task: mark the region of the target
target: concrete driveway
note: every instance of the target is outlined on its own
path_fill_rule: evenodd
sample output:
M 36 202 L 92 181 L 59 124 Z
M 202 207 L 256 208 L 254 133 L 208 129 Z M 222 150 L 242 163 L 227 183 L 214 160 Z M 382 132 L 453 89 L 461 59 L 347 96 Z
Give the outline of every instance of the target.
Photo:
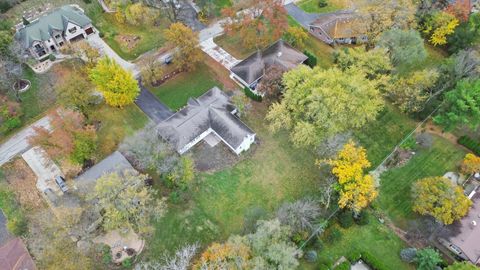
M 158 124 L 169 117 L 174 113 L 164 104 L 152 93 L 147 89 L 139 82 L 139 86 L 141 91 L 135 102 L 138 107 L 155 123 Z

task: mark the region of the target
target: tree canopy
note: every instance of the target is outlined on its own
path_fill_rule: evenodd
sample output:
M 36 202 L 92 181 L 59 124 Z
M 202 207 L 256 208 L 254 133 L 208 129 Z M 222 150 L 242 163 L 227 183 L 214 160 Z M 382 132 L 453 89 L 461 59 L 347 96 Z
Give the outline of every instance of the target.
M 194 69 L 197 63 L 202 59 L 202 55 L 200 50 L 198 47 L 199 44 L 198 33 L 193 32 L 190 28 L 181 23 L 172 23 L 168 29 L 164 30 L 164 34 L 166 39 L 169 44 L 177 49 L 175 53 L 173 61 L 177 68 L 181 68 L 186 70 L 190 70 Z
M 356 147 L 353 141 L 349 141 L 339 152 L 335 158 L 330 160 L 320 160 L 319 163 L 328 163 L 332 168 L 332 173 L 337 177 L 338 189 L 340 196 L 338 204 L 342 208 L 347 208 L 357 213 L 366 207 L 377 197 L 378 193 L 376 189 L 373 177 L 363 171 L 371 165 L 367 158 L 366 150 L 362 147 Z
M 342 70 L 335 68 L 324 70 L 317 67 L 313 69 L 305 66 L 301 66 L 284 74 L 283 82 L 285 86 L 284 97 L 280 103 L 273 103 L 266 117 L 273 132 L 283 129 L 289 130 L 291 141 L 297 146 L 316 146 L 323 140 L 350 129 L 362 127 L 366 123 L 375 119 L 378 113 L 383 107 L 383 100 L 379 91 L 374 83 L 367 79 L 363 72 L 352 69 Z
M 448 91 L 445 95 L 444 100 L 438 113 L 433 119 L 435 123 L 441 125 L 448 131 L 453 129 L 458 126 L 463 125 L 470 127 L 472 129 L 476 129 L 480 123 L 480 79 L 472 80 L 465 79 L 458 82 L 454 89 Z
M 455 262 L 451 265 L 450 265 L 447 267 L 443 269 L 447 270 L 476 270 L 480 269 L 478 267 L 474 265 L 469 262 L 464 261 L 462 262 Z
M 118 107 L 122 107 L 133 103 L 140 92 L 139 86 L 132 73 L 125 70 L 114 60 L 108 57 L 104 57 L 98 61 L 95 67 L 90 70 L 89 75 L 90 78 L 97 88 L 103 95 L 107 104 Z
M 447 36 L 448 36 L 454 33 L 455 29 L 459 24 L 459 20 L 455 16 L 443 11 L 434 11 L 425 16 L 421 26 L 423 33 L 427 35 L 429 40 L 434 46 L 443 45 L 447 44 Z
M 419 32 L 415 30 L 411 29 L 407 30 L 396 29 L 392 29 L 385 32 L 379 37 L 378 46 L 382 47 L 387 49 L 390 57 L 391 62 L 396 66 L 404 64 L 411 64 L 416 62 L 420 62 L 426 59 L 427 55 L 424 45 L 424 41 Z
M 472 203 L 464 194 L 462 188 L 452 183 L 449 179 L 442 177 L 427 177 L 416 182 L 412 187 L 413 209 L 416 212 L 422 215 L 429 215 L 446 225 L 450 224 L 466 215 Z

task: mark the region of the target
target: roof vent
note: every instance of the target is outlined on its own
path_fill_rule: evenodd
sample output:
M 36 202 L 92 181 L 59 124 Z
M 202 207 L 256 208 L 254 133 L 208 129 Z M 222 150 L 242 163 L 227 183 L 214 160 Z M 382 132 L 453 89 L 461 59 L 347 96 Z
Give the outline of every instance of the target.
M 282 55 L 282 52 L 281 51 L 277 53 L 277 57 L 279 57 L 279 59 Z
M 471 223 L 471 224 L 474 228 L 477 224 L 475 220 L 474 219 Z

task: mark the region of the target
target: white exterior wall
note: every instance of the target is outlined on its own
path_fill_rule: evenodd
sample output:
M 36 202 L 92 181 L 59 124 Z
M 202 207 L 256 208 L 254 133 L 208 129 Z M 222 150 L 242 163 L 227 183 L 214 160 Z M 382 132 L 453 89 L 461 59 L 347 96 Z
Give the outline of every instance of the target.
M 246 151 L 250 148 L 251 144 L 255 141 L 255 138 L 256 134 L 252 134 L 244 138 L 244 139 L 241 145 L 236 149 L 234 151 L 237 155 L 244 151 Z
M 64 32 L 64 38 L 68 41 L 69 41 L 73 38 L 78 36 L 78 35 L 82 34 L 85 39 L 87 36 L 83 28 L 73 23 L 69 22 L 67 25 L 66 29 Z M 69 29 L 74 28 L 72 27 L 76 27 L 76 31 L 74 33 L 70 33 Z
M 253 142 L 255 141 L 255 138 L 256 134 L 248 135 L 248 136 L 244 138 L 243 142 L 235 149 L 229 144 L 217 133 L 212 129 L 210 128 L 208 129 L 178 151 L 181 155 L 188 151 L 191 148 L 206 137 L 211 133 L 213 133 L 219 138 L 220 138 L 223 143 L 229 147 L 232 151 L 238 155 L 244 151 L 248 150 Z

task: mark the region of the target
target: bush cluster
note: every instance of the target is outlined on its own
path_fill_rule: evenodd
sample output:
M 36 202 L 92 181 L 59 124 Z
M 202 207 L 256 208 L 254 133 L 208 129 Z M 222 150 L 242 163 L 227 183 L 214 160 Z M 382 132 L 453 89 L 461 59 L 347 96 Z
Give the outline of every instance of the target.
M 6 226 L 10 233 L 16 236 L 24 235 L 27 231 L 27 222 L 22 209 L 20 207 L 16 201 L 14 194 L 10 191 L 4 186 L 0 186 L 0 208 L 6 216 L 7 222 Z
M 471 138 L 467 136 L 463 136 L 458 139 L 458 143 L 462 145 L 471 150 L 475 154 L 480 156 L 480 143 Z
M 245 87 L 244 89 L 245 95 L 255 101 L 260 102 L 262 101 L 262 96 L 257 94 L 253 92 L 252 91 L 249 87 Z
M 315 55 L 308 51 L 304 51 L 304 53 L 308 58 L 305 62 L 305 64 L 312 68 L 316 66 L 317 64 L 317 57 Z
M 352 226 L 354 222 L 353 215 L 354 214 L 350 211 L 343 211 L 339 213 L 337 217 L 339 223 L 342 228 L 348 228 Z
M 350 270 L 351 268 L 351 263 L 349 261 L 345 261 L 341 263 L 334 268 L 336 270 Z

